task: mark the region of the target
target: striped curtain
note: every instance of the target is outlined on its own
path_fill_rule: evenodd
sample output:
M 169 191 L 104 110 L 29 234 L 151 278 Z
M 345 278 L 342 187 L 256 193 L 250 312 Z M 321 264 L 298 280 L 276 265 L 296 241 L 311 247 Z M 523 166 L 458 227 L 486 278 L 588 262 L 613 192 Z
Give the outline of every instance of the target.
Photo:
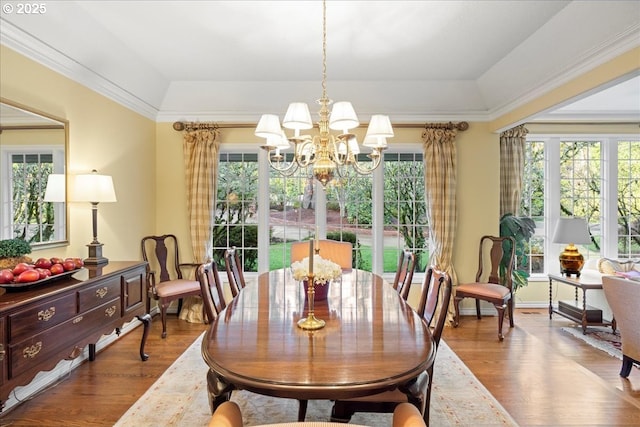
M 521 197 L 524 168 L 525 146 L 526 136 L 528 131 L 523 125 L 519 125 L 500 134 L 500 218 L 509 213 L 518 216 Z
M 457 134 L 456 129 L 434 128 L 427 127 L 423 132 L 425 173 L 425 196 L 427 203 L 427 213 L 433 247 L 430 259 L 430 265 L 434 266 L 450 275 L 454 288 L 451 295 L 455 295 L 455 287 L 458 281 L 452 262 L 453 247 L 456 229 L 457 213 L 456 195 L 457 165 L 456 147 L 454 142 Z M 454 314 L 453 298 L 452 297 L 448 309 L 447 322 L 451 322 Z
M 212 256 L 212 231 L 214 220 L 214 208 L 217 182 L 216 180 L 219 156 L 219 145 L 218 130 L 208 128 L 185 132 L 183 143 L 184 166 L 188 213 L 191 236 L 191 244 L 195 263 L 202 263 L 210 261 Z M 188 297 L 183 302 L 183 308 L 180 314 L 181 319 L 196 323 L 204 323 L 202 300 L 198 297 Z

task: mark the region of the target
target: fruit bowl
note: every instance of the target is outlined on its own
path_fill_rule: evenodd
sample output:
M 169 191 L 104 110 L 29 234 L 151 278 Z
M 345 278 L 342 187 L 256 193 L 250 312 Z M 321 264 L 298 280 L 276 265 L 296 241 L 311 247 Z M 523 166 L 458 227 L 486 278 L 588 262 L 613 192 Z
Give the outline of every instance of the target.
M 4 269 L 0 270 L 0 288 L 11 289 L 24 289 L 50 282 L 62 278 L 70 276 L 83 268 L 84 264 L 80 258 L 68 258 L 64 259 L 56 257 L 51 258 L 40 258 L 33 263 L 19 263 L 11 269 Z
M 50 276 L 42 279 L 30 282 L 26 282 L 22 283 L 15 282 L 0 284 L 0 287 L 4 288 L 8 291 L 17 290 L 22 290 L 26 289 L 46 283 L 50 283 L 58 280 L 62 278 L 68 277 L 84 269 L 85 268 L 81 267 L 74 270 L 68 271 L 55 275 Z

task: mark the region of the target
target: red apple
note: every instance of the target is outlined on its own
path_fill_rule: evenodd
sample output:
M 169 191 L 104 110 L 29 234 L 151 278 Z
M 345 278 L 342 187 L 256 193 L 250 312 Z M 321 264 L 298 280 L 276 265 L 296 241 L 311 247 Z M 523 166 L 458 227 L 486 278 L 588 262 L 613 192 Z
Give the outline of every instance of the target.
M 48 269 L 44 268 L 40 268 L 36 267 L 36 271 L 38 272 L 40 276 L 40 280 L 51 276 L 51 271 Z
M 34 269 L 34 266 L 23 262 L 24 263 L 18 263 L 14 268 L 12 271 L 14 275 L 14 276 L 18 276 L 23 272 L 25 271 Z
M 70 259 L 63 261 L 62 265 L 65 271 L 70 271 L 75 270 L 76 267 L 74 261 Z
M 58 257 L 53 257 L 49 259 L 52 264 L 62 264 L 62 263 L 64 260 Z
M 23 272 L 16 278 L 16 282 L 21 283 L 25 283 L 32 282 L 36 281 L 40 279 L 40 274 L 34 269 L 30 269 Z
M 77 269 L 82 268 L 84 265 L 84 263 L 82 259 L 80 258 L 73 258 L 73 260 Z
M 52 275 L 56 275 L 60 274 L 64 272 L 64 268 L 62 264 L 58 263 L 54 264 L 53 264 L 49 270 L 50 270 Z
M 13 282 L 15 276 L 14 275 L 11 269 L 2 269 L 4 270 L 0 270 L 0 284 L 7 284 Z
M 49 259 L 45 258 L 39 258 L 34 264 L 36 268 L 48 269 L 51 267 L 52 263 Z

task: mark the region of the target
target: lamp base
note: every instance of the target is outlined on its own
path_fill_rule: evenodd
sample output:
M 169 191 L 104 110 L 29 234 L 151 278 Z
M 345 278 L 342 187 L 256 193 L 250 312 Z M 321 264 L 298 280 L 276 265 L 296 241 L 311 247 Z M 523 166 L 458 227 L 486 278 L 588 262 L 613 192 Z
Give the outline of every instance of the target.
M 108 259 L 102 256 L 102 250 L 103 244 L 99 243 L 91 243 L 86 245 L 89 249 L 89 257 L 83 260 L 84 264 L 89 265 L 100 265 L 108 263 Z
M 580 272 L 584 264 L 584 259 L 583 255 L 579 253 L 574 244 L 569 244 L 565 249 L 559 256 L 560 265 L 562 274 L 568 277 L 570 277 L 573 273 L 576 277 L 580 277 Z

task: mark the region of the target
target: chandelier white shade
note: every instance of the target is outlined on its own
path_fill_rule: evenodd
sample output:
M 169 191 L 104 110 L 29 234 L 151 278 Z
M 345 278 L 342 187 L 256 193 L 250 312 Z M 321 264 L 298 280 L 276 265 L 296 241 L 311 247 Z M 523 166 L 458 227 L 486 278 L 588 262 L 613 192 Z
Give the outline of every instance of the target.
M 255 135 L 266 139 L 266 143 L 261 147 L 268 152 L 268 159 L 272 167 L 284 175 L 292 175 L 298 168 L 311 167 L 313 176 L 325 186 L 335 175 L 344 176 L 349 166 L 359 174 L 370 174 L 380 163 L 383 151 L 387 146 L 386 139 L 394 136 L 390 118 L 384 115 L 372 115 L 362 147 L 372 151 L 367 154 L 372 163 L 366 165 L 360 164 L 357 157 L 361 152 L 356 135 L 350 132 L 361 125 L 351 102 L 343 101 L 334 103 L 331 112 L 328 107 L 333 102 L 327 97 L 326 88 L 326 1 L 323 1 L 323 41 L 322 58 L 323 62 L 322 85 L 322 97 L 317 101 L 320 105 L 318 125 L 319 133 L 315 135 L 301 134 L 301 131 L 306 131 L 314 128 L 308 104 L 301 102 L 294 102 L 289 105 L 281 125 L 278 115 L 272 114 L 263 114 L 255 130 Z M 293 144 L 293 158 L 288 161 L 281 151 L 289 149 Z M 293 130 L 293 136 L 287 137 L 283 129 Z M 337 135 L 330 134 L 329 130 L 341 132 Z

